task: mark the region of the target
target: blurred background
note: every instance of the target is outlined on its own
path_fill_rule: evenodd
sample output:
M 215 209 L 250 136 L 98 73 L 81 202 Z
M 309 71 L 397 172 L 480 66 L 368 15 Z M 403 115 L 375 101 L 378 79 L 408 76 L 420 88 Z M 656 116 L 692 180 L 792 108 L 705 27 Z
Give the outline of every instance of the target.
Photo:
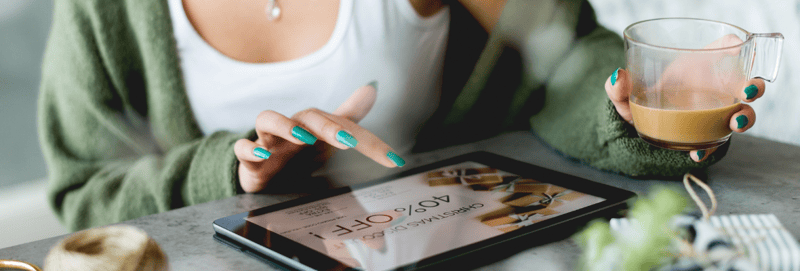
M 48 237 L 67 233 L 54 216 L 47 203 L 45 194 L 46 184 L 46 169 L 38 142 L 36 127 L 36 110 L 42 57 L 52 18 L 53 0 L 0 0 L 0 128 L 0 187 L 0 248 L 28 242 Z
M 49 0 L 0 0 L 0 128 L 0 215 L 0 248 L 6 247 L 67 233 L 59 223 L 49 208 L 45 195 L 47 173 L 38 143 L 36 127 L 36 104 L 42 56 L 51 22 L 53 1 Z M 795 75 L 800 67 L 800 50 L 796 50 L 800 40 L 800 0 L 765 0 L 759 1 L 735 0 L 590 0 L 596 10 L 599 22 L 620 35 L 626 26 L 640 20 L 663 17 L 691 17 L 717 20 L 734 24 L 752 32 L 780 32 L 786 37 L 778 80 L 767 84 L 767 94 L 752 105 L 757 113 L 757 123 L 747 134 L 800 146 L 800 92 L 796 91 L 800 83 Z

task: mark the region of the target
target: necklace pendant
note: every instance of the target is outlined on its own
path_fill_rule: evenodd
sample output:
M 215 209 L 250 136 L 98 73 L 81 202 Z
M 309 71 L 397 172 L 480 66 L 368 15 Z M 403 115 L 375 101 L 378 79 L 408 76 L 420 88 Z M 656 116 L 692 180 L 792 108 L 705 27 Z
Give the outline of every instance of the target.
M 269 1 L 266 7 L 265 11 L 267 15 L 267 19 L 270 21 L 274 21 L 279 19 L 281 14 L 281 9 L 278 4 L 276 0 L 269 0 Z

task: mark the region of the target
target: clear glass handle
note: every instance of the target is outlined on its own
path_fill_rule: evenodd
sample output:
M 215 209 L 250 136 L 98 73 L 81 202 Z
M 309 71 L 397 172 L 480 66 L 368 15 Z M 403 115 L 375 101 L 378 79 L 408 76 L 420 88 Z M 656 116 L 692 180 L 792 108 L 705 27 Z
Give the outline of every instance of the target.
M 779 33 L 755 33 L 750 35 L 753 39 L 754 45 L 753 60 L 752 67 L 749 78 L 760 78 L 768 82 L 774 82 L 777 76 L 780 64 L 780 61 L 784 39 L 783 35 Z

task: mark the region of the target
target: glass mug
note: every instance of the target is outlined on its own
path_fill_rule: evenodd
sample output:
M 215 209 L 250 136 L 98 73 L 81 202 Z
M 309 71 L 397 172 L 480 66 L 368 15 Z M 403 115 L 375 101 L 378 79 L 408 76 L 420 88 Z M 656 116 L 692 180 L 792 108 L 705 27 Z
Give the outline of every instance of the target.
M 624 31 L 627 70 L 631 92 L 629 101 L 634 125 L 640 137 L 647 142 L 659 147 L 676 150 L 687 150 L 706 149 L 725 144 L 732 132 L 729 126 L 730 117 L 739 110 L 740 101 L 735 94 L 743 91 L 751 78 L 760 78 L 768 82 L 774 81 L 777 75 L 783 41 L 781 33 L 755 34 L 733 25 L 709 20 L 685 18 L 667 18 L 641 21 L 628 26 Z

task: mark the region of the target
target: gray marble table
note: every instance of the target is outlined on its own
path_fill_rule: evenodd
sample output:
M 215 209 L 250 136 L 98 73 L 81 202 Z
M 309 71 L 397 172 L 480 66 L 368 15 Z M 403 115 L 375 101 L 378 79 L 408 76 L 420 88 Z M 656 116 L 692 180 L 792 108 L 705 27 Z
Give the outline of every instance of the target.
M 800 237 L 800 162 L 800 147 L 775 142 L 743 135 L 734 135 L 732 145 L 726 158 L 708 169 L 708 181 L 717 195 L 720 206 L 716 214 L 751 214 L 774 213 L 795 238 Z M 246 194 L 139 218 L 121 223 L 141 228 L 156 240 L 168 256 L 172 270 L 258 270 L 271 269 L 268 265 L 217 242 L 212 239 L 213 230 L 211 224 L 213 220 L 290 199 L 295 197 Z M 621 175 L 599 171 L 559 155 L 541 143 L 528 132 L 516 132 L 475 143 L 417 155 L 408 159 L 408 168 L 478 150 L 483 150 L 505 155 L 516 159 L 640 193 L 647 192 L 652 185 L 681 185 L 676 181 L 632 179 Z M 579 247 L 570 239 L 559 241 L 528 249 L 501 261 L 477 268 L 485 270 L 529 270 L 532 263 L 540 270 L 572 270 L 580 253 Z M 0 250 L 0 258 L 21 260 L 41 265 L 50 247 L 64 236 L 60 236 L 11 247 Z

